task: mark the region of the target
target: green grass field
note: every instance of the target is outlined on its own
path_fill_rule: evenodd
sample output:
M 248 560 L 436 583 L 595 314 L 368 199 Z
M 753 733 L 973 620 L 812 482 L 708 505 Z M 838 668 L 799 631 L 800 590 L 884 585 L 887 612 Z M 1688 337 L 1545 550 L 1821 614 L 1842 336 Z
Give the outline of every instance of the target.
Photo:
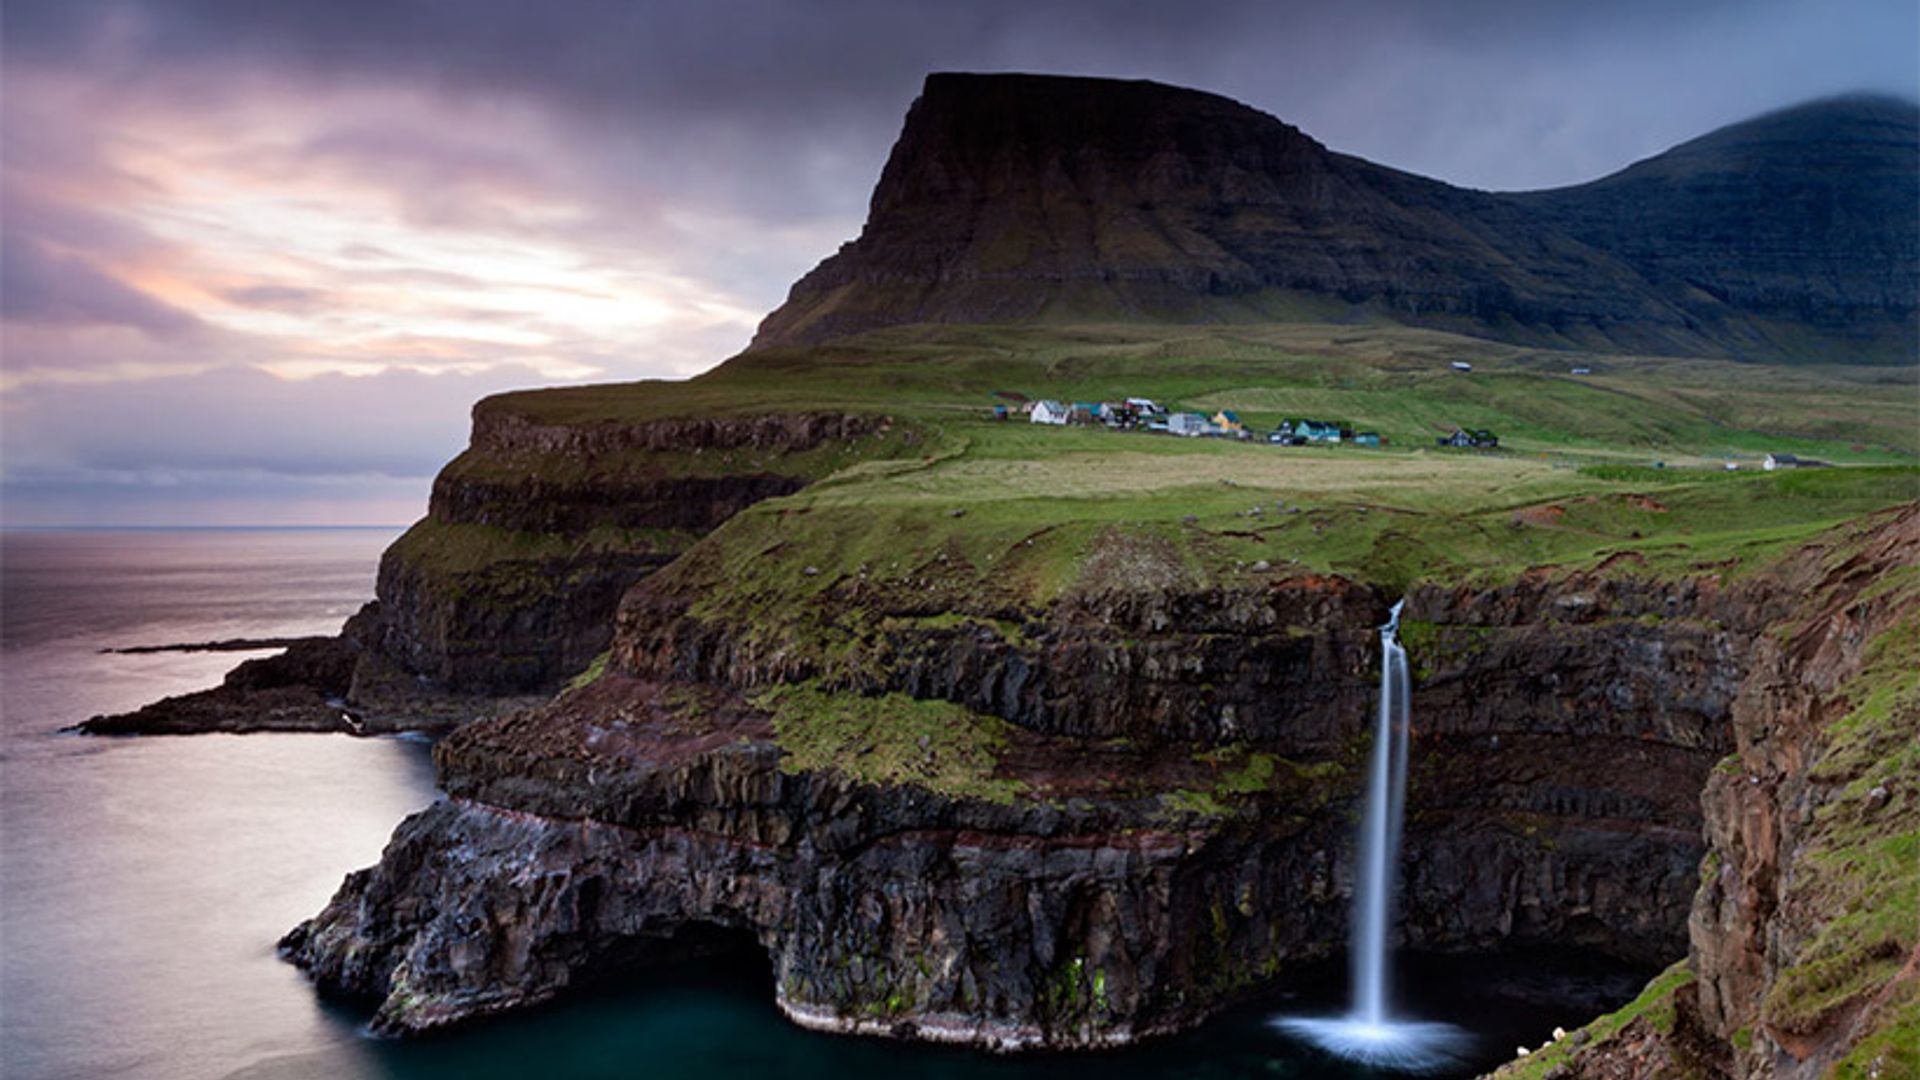
M 1401 588 L 1422 580 L 1496 581 L 1539 566 L 1569 570 L 1607 565 L 1643 575 L 1740 574 L 1836 524 L 1920 495 L 1920 370 L 1765 366 L 1526 350 L 1424 330 L 1295 326 L 1041 329 L 958 327 L 892 329 L 826 347 L 752 352 L 690 382 L 577 387 L 502 396 L 482 404 L 553 424 L 635 422 L 664 417 L 831 410 L 885 414 L 897 420 L 888 434 L 793 454 L 638 452 L 552 466 L 584 473 L 701 474 L 786 468 L 818 480 L 808 489 L 740 513 L 664 574 L 697 585 L 711 614 L 782 624 L 823 593 L 857 582 L 922 596 L 928 609 L 979 612 L 1044 604 L 1075 591 L 1139 584 L 1232 585 L 1263 575 L 1335 573 Z M 1234 409 L 1258 427 L 1291 415 L 1336 419 L 1387 434 L 1385 448 L 1281 446 L 991 420 L 995 390 L 1072 401 L 1138 395 L 1194 410 Z M 1497 452 L 1437 449 L 1433 437 L 1457 426 L 1494 428 L 1503 440 Z M 468 453 L 454 471 L 546 476 L 544 463 Z M 1768 451 L 1787 451 L 1843 467 L 1761 473 L 1757 462 Z
M 1292 415 L 1340 419 L 1382 433 L 1402 449 L 1424 445 L 1455 427 L 1490 427 L 1516 450 L 1595 459 L 1753 462 L 1773 450 L 1838 462 L 1891 464 L 1920 462 L 1920 371 L 1914 368 L 1778 367 L 1709 360 L 1615 356 L 1533 350 L 1430 331 L 1300 324 L 1259 327 L 910 327 L 877 332 L 823 347 L 770 349 L 743 355 L 694 380 L 564 388 L 502 396 L 483 404 L 558 423 L 835 408 L 923 419 L 984 413 L 998 390 L 1069 401 L 1144 396 L 1194 410 L 1234 409 L 1260 427 Z M 1471 375 L 1450 370 L 1454 359 L 1473 363 Z

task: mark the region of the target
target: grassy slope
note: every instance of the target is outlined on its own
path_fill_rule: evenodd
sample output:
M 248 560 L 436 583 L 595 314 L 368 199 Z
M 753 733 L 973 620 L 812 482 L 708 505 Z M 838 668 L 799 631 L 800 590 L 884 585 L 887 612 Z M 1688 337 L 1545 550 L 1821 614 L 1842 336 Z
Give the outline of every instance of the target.
M 711 613 L 779 619 L 802 613 L 809 601 L 852 577 L 944 594 L 965 610 L 1045 604 L 1070 591 L 1128 584 L 1125 575 L 1151 575 L 1193 586 L 1236 583 L 1255 573 L 1335 572 L 1399 587 L 1421 580 L 1498 580 L 1534 566 L 1588 567 L 1615 556 L 1632 559 L 1646 573 L 1741 572 L 1850 517 L 1915 497 L 1920 474 L 1911 468 L 1871 467 L 1772 473 L 1564 467 L 1519 455 L 1282 448 L 955 420 L 941 427 L 942 454 L 926 461 L 875 463 L 849 470 L 794 496 L 750 508 L 710 536 L 683 572 L 712 574 L 726 585 L 702 601 Z M 1125 562 L 1127 550 L 1157 551 L 1151 565 Z
M 783 611 L 859 571 L 1000 603 L 1043 603 L 1113 562 L 1094 557 L 1114 544 L 1162 544 L 1178 554 L 1157 569 L 1198 583 L 1229 578 L 1262 561 L 1286 570 L 1337 571 L 1395 584 L 1431 577 L 1492 577 L 1537 564 L 1588 565 L 1627 551 L 1658 573 L 1744 567 L 1857 513 L 1920 495 L 1917 379 L 1914 369 L 1818 369 L 1540 352 L 1424 330 L 1300 325 L 1241 327 L 899 328 L 817 348 L 756 351 L 690 382 L 581 387 L 502 396 L 482 404 L 554 423 L 588 423 L 689 415 L 827 409 L 891 413 L 914 435 L 911 447 L 882 440 L 868 461 L 836 452 L 830 479 L 736 517 L 705 546 L 728 575 L 712 604 L 746 616 Z M 1069 400 L 1143 395 L 1190 408 L 1235 408 L 1257 426 L 1294 414 L 1336 418 L 1388 434 L 1386 450 L 1270 447 L 986 420 L 996 390 Z M 1725 457 L 1783 450 L 1877 469 L 1725 474 L 1716 468 Z M 1455 425 L 1495 427 L 1507 449 L 1493 455 L 1436 450 L 1432 436 Z M 1471 376 L 1447 368 L 1462 357 L 1476 364 Z M 1626 468 L 1658 461 L 1695 468 Z
M 930 416 L 981 411 L 995 389 L 1066 400 L 1144 395 L 1197 408 L 1235 408 L 1257 425 L 1297 414 L 1345 419 L 1411 447 L 1457 426 L 1492 427 L 1519 450 L 1627 460 L 1747 457 L 1779 449 L 1847 462 L 1911 462 L 1920 457 L 1920 387 L 1913 368 L 1773 367 L 1716 361 L 1547 352 L 1423 330 L 1296 324 L 1271 326 L 1193 327 L 1088 326 L 1076 328 L 904 327 L 811 348 L 776 348 L 744 355 L 696 380 L 563 388 L 491 398 L 482 409 L 509 409 L 551 422 L 643 419 L 667 416 L 836 408 Z M 1474 363 L 1471 376 L 1449 370 L 1452 359 Z M 1575 366 L 1590 367 L 1593 375 L 1572 377 Z

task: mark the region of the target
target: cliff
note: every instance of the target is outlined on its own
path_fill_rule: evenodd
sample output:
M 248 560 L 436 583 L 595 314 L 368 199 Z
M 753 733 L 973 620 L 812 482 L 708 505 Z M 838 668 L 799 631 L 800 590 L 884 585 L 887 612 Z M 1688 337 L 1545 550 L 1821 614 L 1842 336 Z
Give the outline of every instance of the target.
M 241 665 L 220 687 L 165 699 L 129 714 L 93 717 L 77 729 L 92 734 L 189 734 L 213 731 L 343 731 L 357 734 L 450 729 L 471 719 L 535 705 L 606 652 L 615 609 L 625 590 L 748 505 L 793 492 L 852 461 L 901 453 L 920 437 L 884 416 L 805 411 L 745 415 L 625 417 L 583 423 L 540 415 L 543 402 L 579 400 L 579 388 L 490 399 L 475 406 L 470 446 L 435 477 L 427 515 L 383 553 L 376 579 L 376 598 L 346 623 L 338 637 L 300 643 L 283 655 Z
M 1499 1072 L 1509 1080 L 1538 1076 L 1585 1080 L 1690 1076 L 1737 1077 L 1904 1076 L 1920 1072 L 1920 796 L 1912 786 L 1920 758 L 1920 593 L 1911 570 L 1920 563 L 1920 510 L 1908 508 L 1867 527 L 1848 528 L 1786 563 L 1779 582 L 1803 600 L 1756 643 L 1730 717 L 1737 750 L 1711 773 L 1702 796 L 1708 847 L 1690 917 L 1688 959 L 1618 1016 L 1605 1018 L 1584 1035 Z
M 701 619 L 699 559 L 643 581 L 624 606 L 608 672 L 546 707 L 468 726 L 440 744 L 435 757 L 448 799 L 404 824 L 378 867 L 352 875 L 325 911 L 290 934 L 283 947 L 324 985 L 381 1000 L 376 1028 L 414 1032 L 548 999 L 596 976 L 726 938 L 767 952 L 784 1012 L 809 1026 L 1002 1047 L 1111 1045 L 1190 1025 L 1289 970 L 1339 949 L 1352 885 L 1351 826 L 1374 662 L 1368 642 L 1390 596 L 1357 580 L 1287 576 L 1227 595 L 1148 587 L 1075 594 L 1026 612 L 961 610 L 927 621 L 883 592 L 848 601 L 869 634 L 810 651 L 749 624 Z M 1409 648 L 1419 675 L 1404 940 L 1427 949 L 1477 951 L 1528 943 L 1576 944 L 1649 963 L 1682 953 L 1705 845 L 1699 792 L 1740 731 L 1734 717 L 1774 679 L 1772 632 L 1822 617 L 1804 602 L 1905 559 L 1912 510 L 1863 531 L 1861 562 L 1825 570 L 1817 551 L 1738 583 L 1710 575 L 1661 581 L 1613 571 L 1534 575 L 1491 587 L 1423 587 L 1409 596 Z
M 1384 321 L 1448 329 L 1524 344 L 1634 352 L 1853 362 L 1913 362 L 1919 289 L 1920 119 L 1910 102 L 1838 98 L 1726 128 L 1590 185 L 1550 192 L 1502 195 L 1460 189 L 1339 154 L 1277 119 L 1216 95 L 1146 82 L 1044 76 L 937 74 L 929 77 L 877 183 L 863 232 L 794 285 L 786 303 L 763 321 L 754 347 L 818 342 L 907 323 Z
M 374 639 L 382 653 L 445 689 L 497 694 L 550 688 L 586 667 L 609 643 L 612 612 L 625 589 L 746 506 L 799 489 L 840 462 L 834 454 L 891 426 L 881 417 L 812 413 L 731 417 L 668 418 L 630 423 L 544 423 L 496 403 L 476 408 L 471 446 L 435 478 L 427 516 L 382 556 L 376 591 L 380 605 Z

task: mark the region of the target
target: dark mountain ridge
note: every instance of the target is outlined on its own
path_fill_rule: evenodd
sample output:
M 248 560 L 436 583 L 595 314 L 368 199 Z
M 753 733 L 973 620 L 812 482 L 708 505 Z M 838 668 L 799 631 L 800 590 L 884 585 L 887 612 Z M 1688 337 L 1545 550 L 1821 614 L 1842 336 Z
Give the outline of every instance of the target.
M 1334 152 L 1288 124 L 1221 96 L 1148 82 L 1049 76 L 931 74 L 875 187 L 864 232 L 794 285 L 787 302 L 764 321 L 753 345 L 811 343 L 890 325 L 921 322 L 1220 321 L 1376 321 L 1428 326 L 1533 345 L 1762 359 L 1900 363 L 1915 359 L 1920 257 L 1920 108 L 1894 99 L 1852 96 L 1807 104 L 1722 129 L 1591 184 L 1543 192 L 1499 194 L 1466 190 Z

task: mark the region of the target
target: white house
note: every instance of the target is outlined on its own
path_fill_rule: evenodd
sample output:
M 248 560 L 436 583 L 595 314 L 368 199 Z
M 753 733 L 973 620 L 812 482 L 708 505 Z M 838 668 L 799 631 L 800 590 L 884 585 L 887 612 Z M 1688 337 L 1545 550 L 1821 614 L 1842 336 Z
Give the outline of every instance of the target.
M 1195 413 L 1175 413 L 1168 418 L 1168 429 L 1172 434 L 1184 436 L 1198 436 L 1208 434 L 1214 430 L 1214 426 L 1207 416 Z
M 1164 409 L 1152 400 L 1138 397 L 1127 397 L 1124 402 L 1143 416 L 1156 415 L 1163 413 Z
M 1466 372 L 1470 372 L 1474 369 L 1471 364 L 1467 362 L 1456 361 L 1451 363 L 1451 368 L 1457 371 Z
M 1030 414 L 1030 422 L 1043 424 L 1064 425 L 1068 422 L 1068 406 L 1053 400 L 1042 400 L 1035 403 Z

